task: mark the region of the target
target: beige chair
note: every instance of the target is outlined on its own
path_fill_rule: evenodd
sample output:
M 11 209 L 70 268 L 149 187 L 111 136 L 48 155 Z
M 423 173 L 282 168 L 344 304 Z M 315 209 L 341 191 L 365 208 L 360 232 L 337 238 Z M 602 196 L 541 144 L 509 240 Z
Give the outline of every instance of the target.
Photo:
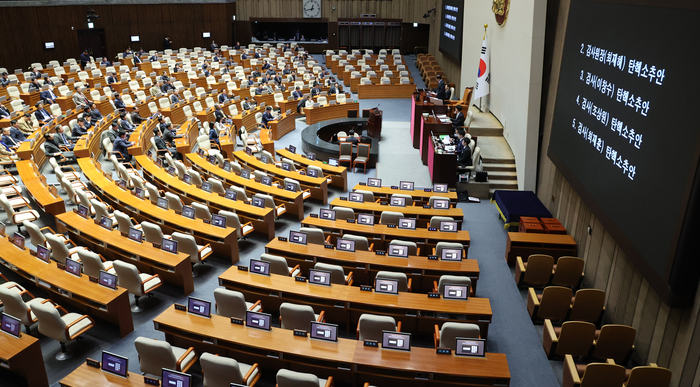
M 168 201 L 168 205 L 169 209 L 171 209 L 175 211 L 179 211 L 181 212 L 184 205 L 181 200 L 179 196 L 171 192 L 165 192 L 164 197 L 169 200 Z
M 135 304 L 131 308 L 132 313 L 140 313 L 143 309 L 139 303 L 139 298 L 143 296 L 150 296 L 154 290 L 162 285 L 162 282 L 158 274 L 152 275 L 139 272 L 136 266 L 119 260 L 117 260 L 112 262 L 119 280 L 119 286 L 127 289 L 130 293 L 134 294 Z
M 381 342 L 382 335 L 382 331 L 392 331 L 401 332 L 401 322 L 397 322 L 393 317 L 387 316 L 368 314 L 362 314 L 359 319 L 356 331 L 356 336 L 359 341 L 368 340 L 372 340 Z
M 64 241 L 64 244 L 68 240 L 65 235 L 56 233 L 48 226 L 40 228 L 34 223 L 26 220 L 22 223 L 28 233 L 30 237 L 30 242 L 35 246 L 42 245 L 48 247 L 46 241 L 45 231 L 48 230 L 50 234 Z
M 201 355 L 199 359 L 203 375 L 203 387 L 228 387 L 233 383 L 249 386 L 254 386 L 260 377 L 260 373 L 258 363 L 251 365 L 237 362 L 236 360 L 226 357 L 220 356 L 205 352 Z
M 128 233 L 128 230 L 132 227 L 139 229 L 143 228 L 137 223 L 135 219 L 131 218 L 127 215 L 119 210 L 115 210 L 113 213 L 116 219 L 118 226 L 120 232 Z
M 393 200 L 395 198 L 401 198 L 405 199 L 405 205 L 408 206 L 412 206 L 414 205 L 414 201 L 412 196 L 411 195 L 403 194 L 392 194 L 390 198 L 390 200 Z
M 280 369 L 276 376 L 276 387 L 332 387 L 334 384 L 332 375 L 327 378 L 329 379 L 320 379 L 315 375 L 307 373 L 296 372 L 285 369 Z
M 377 279 L 394 280 L 398 281 L 398 292 L 411 292 L 412 286 L 412 278 L 408 278 L 408 276 L 404 273 L 385 271 L 378 271 L 376 275 L 375 280 Z
M 209 177 L 207 180 L 212 186 L 212 192 L 215 193 L 220 194 L 224 194 L 225 192 L 225 188 L 221 180 L 217 180 L 219 179 L 213 177 Z
M 407 246 L 408 248 L 408 254 L 412 256 L 420 255 L 420 248 L 418 248 L 416 242 L 409 241 L 395 240 L 391 240 L 389 244 L 390 245 L 394 245 Z
M 197 244 L 194 236 L 178 232 L 173 232 L 171 236 L 173 240 L 178 242 L 178 251 L 189 255 L 192 265 L 199 263 L 203 263 L 213 252 L 210 244 L 202 245 Z M 198 273 L 193 269 L 193 276 L 197 277 Z
M 52 234 L 45 234 L 46 240 L 50 247 L 51 251 L 51 257 L 58 262 L 65 264 L 67 258 L 71 257 L 70 258 L 74 260 L 80 261 L 78 254 L 77 254 L 79 250 L 86 250 L 87 248 L 83 246 L 76 246 L 74 242 L 69 239 L 67 240 L 64 238 L 59 237 Z M 66 245 L 69 243 L 75 247 L 70 248 Z
M 350 219 L 355 220 L 355 214 L 353 209 L 349 208 L 336 206 L 337 207 L 333 207 L 334 212 L 335 210 L 336 216 L 336 220 L 345 220 Z
M 265 194 L 257 193 L 253 196 L 264 200 L 265 206 L 267 208 L 273 208 L 276 218 L 278 218 L 286 212 L 286 208 L 284 204 L 276 205 L 272 196 Z
M 442 275 L 438 281 L 433 281 L 433 291 L 442 295 L 443 294 L 445 285 L 448 284 L 453 285 L 468 286 L 470 292 L 470 296 L 473 296 L 475 293 L 473 286 L 472 288 L 471 278 L 466 276 L 446 275 Z
M 285 158 L 283 156 L 282 161 L 284 163 L 285 163 L 289 164 L 290 168 L 290 171 L 296 172 L 297 170 L 294 161 L 290 160 L 292 159 Z
M 545 288 L 542 294 L 536 294 L 534 288 L 528 288 L 527 310 L 533 322 L 538 320 L 549 319 L 557 321 L 564 320 L 568 313 L 573 294 L 570 288 L 554 286 L 550 286 Z
M 327 271 L 331 273 L 331 283 L 333 284 L 346 285 L 351 286 L 353 282 L 353 272 L 351 271 L 346 275 L 345 275 L 343 267 L 339 265 L 328 264 L 326 263 L 317 262 L 314 266 L 314 269 L 319 270 Z
M 163 234 L 161 228 L 156 224 L 147 221 L 143 221 L 140 225 L 144 233 L 144 238 L 147 242 L 151 243 L 162 244 L 162 240 L 164 237 L 170 239 L 171 236 Z M 127 230 L 123 232 L 128 232 Z
M 598 289 L 579 289 L 576 293 L 572 303 L 571 310 L 567 319 L 571 321 L 587 321 L 599 325 L 602 321 L 605 310 L 605 292 Z
M 434 202 L 436 200 L 445 200 L 449 202 L 449 198 L 445 197 L 437 196 L 431 196 L 428 203 L 431 208 L 433 208 Z
M 351 240 L 355 242 L 355 250 L 369 251 L 373 251 L 374 243 L 370 244 L 367 237 L 350 234 L 344 234 L 341 238 Z M 337 220 L 337 213 L 336 218 Z
M 21 226 L 25 220 L 32 221 L 38 220 L 40 216 L 38 212 L 34 210 L 28 210 L 16 212 L 4 194 L 0 194 L 0 204 L 6 212 L 8 221 L 18 226 L 18 229 L 21 233 Z
M 462 251 L 462 259 L 466 259 L 466 253 L 464 249 L 464 247 L 461 243 L 451 242 L 438 242 L 435 248 L 433 248 L 433 255 L 438 255 L 436 256 L 440 257 L 442 253 L 442 249 L 458 249 Z
M 91 199 L 90 202 L 94 210 L 95 216 L 95 220 L 100 221 L 104 217 L 108 218 L 112 220 L 112 226 L 113 228 L 117 227 L 116 217 L 112 214 L 109 213 L 109 210 L 106 204 L 96 199 Z
M 556 356 L 563 357 L 566 355 L 570 355 L 576 358 L 584 356 L 588 356 L 593 345 L 595 336 L 596 328 L 594 324 L 588 322 L 572 321 L 564 322 L 560 328 L 554 327 L 550 319 L 545 319 L 543 333 L 543 347 L 549 359 L 553 359 Z
M 640 366 L 634 367 L 629 373 L 628 381 L 622 387 L 669 387 L 671 382 L 672 374 L 670 370 L 662 367 L 658 367 L 655 363 L 651 363 L 650 366 Z
M 236 197 L 237 201 L 250 202 L 251 200 L 247 195 L 245 191 L 243 188 L 232 185 L 228 188 L 236 192 Z
M 238 239 L 247 237 L 246 236 L 254 231 L 254 227 L 251 221 L 243 224 L 240 223 L 240 220 L 237 214 L 230 211 L 220 210 L 217 214 L 226 217 L 227 221 L 227 227 L 232 227 L 236 229 Z
M 201 219 L 208 220 L 206 221 L 211 221 L 211 214 L 208 206 L 200 203 L 194 202 L 192 202 L 191 205 L 194 208 L 195 212 L 195 217 Z
M 113 268 L 113 264 L 111 262 L 107 262 L 101 255 L 85 249 L 80 249 L 77 253 L 80 260 L 82 264 L 82 269 L 83 273 L 87 275 L 95 278 L 99 278 L 99 273 L 103 270 L 111 274 L 116 274 L 116 270 Z
M 317 228 L 307 227 L 300 227 L 299 231 L 307 234 L 307 243 L 323 245 L 330 242 L 330 235 L 327 239 L 322 229 Z
M 557 259 L 556 265 L 554 265 L 554 272 L 551 283 L 552 285 L 570 287 L 576 288 L 580 287 L 584 277 L 584 265 L 585 263 L 583 259 L 578 257 L 564 256 Z
M 440 329 L 436 323 L 434 329 L 434 342 L 435 348 L 448 348 L 455 350 L 457 338 L 480 338 L 480 330 L 479 325 L 468 323 L 445 322 Z
M 148 197 L 153 204 L 157 203 L 158 198 L 163 197 L 161 196 L 165 193 L 162 191 L 158 190 L 156 186 L 149 182 L 145 182 L 145 184 L 144 185 L 147 191 L 148 195 Z
M 310 331 L 310 326 L 311 322 L 325 322 L 325 312 L 321 310 L 320 314 L 316 314 L 311 306 L 305 305 L 300 305 L 287 302 L 283 302 L 280 306 L 280 325 L 282 329 L 287 329 L 292 330 L 297 329 L 306 331 Z
M 367 165 L 369 161 L 370 156 L 370 152 L 371 144 L 359 143 L 357 146 L 357 155 L 354 160 L 352 164 L 352 169 L 354 173 L 357 164 L 363 164 L 363 173 L 367 174 L 366 173 Z
M 284 178 L 285 187 L 288 183 L 293 185 L 296 192 L 300 192 L 302 193 L 302 197 L 304 200 L 310 197 L 311 193 L 309 189 L 303 190 L 300 184 L 297 180 L 289 178 Z
M 36 316 L 38 323 L 38 329 L 41 334 L 60 342 L 61 346 L 61 352 L 54 357 L 58 360 L 63 361 L 69 359 L 73 355 L 72 351 L 67 350 L 65 344 L 70 341 L 74 340 L 94 326 L 94 320 L 87 315 L 82 315 L 75 313 L 69 313 L 61 307 L 50 302 L 44 303 L 37 303 L 32 306 L 32 311 Z M 59 310 L 64 313 L 61 317 Z
M 140 366 L 140 370 L 144 373 L 154 375 L 162 375 L 162 368 L 165 368 L 181 372 L 186 372 L 195 364 L 197 357 L 193 347 L 183 348 L 171 346 L 167 341 L 162 341 L 144 337 L 137 337 L 134 342 L 138 355 Z
M 547 285 L 550 281 L 552 275 L 554 264 L 554 259 L 551 255 L 537 254 L 529 255 L 527 262 L 523 262 L 522 257 L 518 256 L 516 258 L 516 266 L 515 279 L 517 285 L 526 285 L 536 287 L 541 287 Z
M 300 266 L 289 267 L 285 258 L 280 256 L 265 253 L 260 256 L 260 260 L 270 263 L 270 273 L 273 274 L 295 277 L 300 274 Z
M 88 208 L 90 216 L 91 215 L 95 215 L 95 210 L 92 205 L 90 201 L 94 198 L 94 194 L 93 193 L 90 197 L 83 189 L 79 188 L 75 188 L 75 193 L 78 199 L 78 204 L 82 205 Z
M 374 193 L 370 191 L 357 189 L 352 190 L 356 193 L 360 193 L 363 194 L 363 198 L 364 202 L 368 202 L 371 203 L 375 202 L 375 200 Z
M 36 298 L 30 293 L 20 286 L 12 282 L 10 285 L 6 286 L 0 286 L 0 301 L 4 306 L 3 312 L 20 320 L 21 324 L 25 326 L 27 334 L 30 332 L 30 326 L 37 322 L 36 315 L 31 311 L 34 305 L 41 303 L 50 302 L 42 298 Z M 29 300 L 25 301 L 23 296 L 29 297 Z M 2 285 L 8 284 L 10 282 L 7 282 Z
M 243 293 L 222 288 L 218 288 L 214 290 L 216 314 L 229 318 L 233 317 L 245 319 L 246 311 L 262 312 L 263 310 L 260 299 L 254 303 L 246 302 Z
M 606 361 L 606 363 L 591 363 L 584 367 L 578 367 L 571 355 L 566 355 L 564 360 L 563 383 L 563 387 L 621 387 L 625 379 L 625 368 L 616 364 L 611 360 Z
M 380 218 L 379 224 L 384 225 L 392 224 L 398 226 L 398 223 L 400 218 L 404 218 L 404 214 L 400 212 L 390 211 L 382 211 Z

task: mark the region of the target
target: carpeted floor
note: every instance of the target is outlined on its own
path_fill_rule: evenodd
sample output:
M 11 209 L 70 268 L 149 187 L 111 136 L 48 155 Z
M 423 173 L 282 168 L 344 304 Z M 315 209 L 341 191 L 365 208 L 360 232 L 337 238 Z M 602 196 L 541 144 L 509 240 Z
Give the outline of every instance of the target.
M 489 330 L 488 351 L 507 353 L 513 387 L 555 387 L 561 384 L 560 368 L 549 364 L 541 345 L 541 328 L 534 327 L 527 314 L 521 293 L 515 285 L 512 269 L 505 264 L 506 232 L 493 204 L 484 201 L 480 203 L 458 203 L 465 215 L 464 228 L 470 232 L 472 242 L 469 253 L 469 258 L 478 260 L 481 272 L 477 296 L 489 298 L 493 312 L 493 321 Z M 98 323 L 96 327 L 86 333 L 83 340 L 67 345 L 76 352 L 71 361 L 57 362 L 53 356 L 61 349 L 58 343 L 41 335 L 33 327 L 32 334 L 39 337 L 50 383 L 54 386 L 83 362 L 85 357 L 97 358 L 104 349 L 130 358 L 129 371 L 140 373 L 137 353 L 133 344 L 135 338 L 141 336 L 163 340 L 164 335 L 154 329 L 152 320 L 174 302 L 184 303 L 186 299 L 180 289 L 166 285 L 155 291 L 155 297 L 143 299 L 144 312 L 133 315 L 135 331 L 121 339 L 115 328 L 107 324 Z M 378 168 L 367 173 L 348 173 L 348 187 L 353 187 L 359 182 L 375 176 L 382 178 L 384 185 L 394 184 L 401 180 L 416 181 L 416 187 L 431 187 L 426 167 L 422 166 L 417 150 L 413 149 L 408 141 L 408 126 L 410 110 L 410 100 L 361 100 L 361 109 L 379 105 L 384 112 L 384 127 Z M 195 280 L 195 290 L 190 296 L 213 300 L 213 291 L 218 285 L 217 277 L 231 265 L 227 258 L 213 257 L 199 269 L 200 274 Z M 239 242 L 241 265 L 248 265 L 250 259 L 259 257 L 264 251 L 266 238 L 252 233 L 247 240 Z M 277 148 L 294 145 L 301 149 L 300 132 L 306 126 L 303 119 L 297 119 L 297 129 L 276 143 Z M 284 236 L 291 230 L 297 230 L 300 224 L 294 217 L 283 216 L 276 224 L 276 234 Z M 47 295 L 2 266 L 3 274 L 28 286 L 36 297 Z M 22 384 L 16 378 L 0 369 L 0 386 L 14 387 Z M 262 387 L 273 386 L 275 370 L 263 370 L 263 377 L 258 385 Z M 305 205 L 305 213 L 317 212 L 322 206 L 319 202 L 311 201 Z M 196 366 L 190 371 L 194 376 L 194 386 L 202 386 L 200 368 Z M 409 56 L 409 67 L 416 82 L 422 83 L 413 64 L 415 58 Z M 329 201 L 343 193 L 331 187 L 329 191 Z M 53 220 L 43 216 L 41 223 L 54 227 Z M 55 181 L 54 173 L 44 169 L 50 183 Z M 431 346 L 432 342 L 417 343 L 423 346 Z M 8 227 L 8 233 L 14 232 L 14 227 Z M 67 205 L 67 210 L 72 210 L 73 205 Z M 559 375 L 555 376 L 553 369 L 557 369 Z

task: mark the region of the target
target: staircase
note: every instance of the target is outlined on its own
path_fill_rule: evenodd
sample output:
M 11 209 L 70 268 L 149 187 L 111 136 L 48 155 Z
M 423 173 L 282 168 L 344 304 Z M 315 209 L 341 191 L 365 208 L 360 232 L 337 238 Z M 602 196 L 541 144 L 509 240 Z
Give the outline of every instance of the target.
M 492 194 L 494 190 L 517 190 L 518 186 L 515 159 L 513 158 L 496 158 L 483 156 L 483 170 L 488 172 L 489 183 L 490 183 L 489 193 Z

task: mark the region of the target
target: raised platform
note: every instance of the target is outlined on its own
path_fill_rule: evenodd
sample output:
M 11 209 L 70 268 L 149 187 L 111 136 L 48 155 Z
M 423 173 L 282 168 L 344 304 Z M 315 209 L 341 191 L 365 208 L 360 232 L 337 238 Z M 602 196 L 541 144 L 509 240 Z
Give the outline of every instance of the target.
M 317 160 L 328 161 L 329 158 L 338 158 L 339 154 L 339 145 L 330 142 L 333 135 L 341 131 L 349 132 L 351 128 L 357 133 L 365 133 L 367 118 L 360 118 L 346 118 L 323 121 L 309 126 L 302 131 L 302 150 L 306 153 L 315 153 Z M 379 143 L 377 139 L 372 138 L 368 168 L 375 168 L 378 159 L 379 149 Z M 353 154 L 353 159 L 357 156 L 355 148 Z

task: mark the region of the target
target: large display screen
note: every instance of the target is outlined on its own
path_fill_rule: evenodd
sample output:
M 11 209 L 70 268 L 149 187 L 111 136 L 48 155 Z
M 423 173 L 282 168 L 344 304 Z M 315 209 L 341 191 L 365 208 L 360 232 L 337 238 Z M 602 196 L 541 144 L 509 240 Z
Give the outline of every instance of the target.
M 443 0 L 440 21 L 440 34 L 439 47 L 440 51 L 458 63 L 461 63 L 463 24 L 463 16 L 464 0 Z
M 689 219 L 695 208 L 700 132 L 696 118 L 698 96 L 694 86 L 700 84 L 695 58 L 700 47 L 699 9 L 673 8 L 674 1 L 658 2 L 659 6 L 644 6 L 604 1 L 571 0 L 548 155 L 619 244 L 665 300 L 693 295 L 698 276 L 696 253 L 688 250 L 698 236 L 687 238 L 693 227 Z

